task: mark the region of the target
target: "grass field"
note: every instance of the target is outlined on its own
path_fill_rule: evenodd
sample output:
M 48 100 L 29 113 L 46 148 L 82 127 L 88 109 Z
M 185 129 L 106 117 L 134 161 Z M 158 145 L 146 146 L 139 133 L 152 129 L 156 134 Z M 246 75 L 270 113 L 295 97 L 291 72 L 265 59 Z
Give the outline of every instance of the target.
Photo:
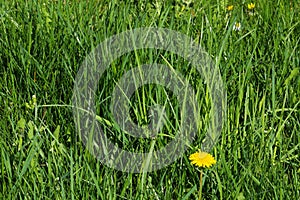
M 124 72 L 139 64 L 136 58 L 142 63 L 164 63 L 164 57 L 177 70 L 189 78 L 190 83 L 197 92 L 200 111 L 200 127 L 195 140 L 184 156 L 165 168 L 147 173 L 128 173 L 115 170 L 102 164 L 85 149 L 77 133 L 72 112 L 72 99 L 75 76 L 87 54 L 106 38 L 130 29 L 145 27 L 159 27 L 171 29 L 190 36 L 206 50 L 219 67 L 227 93 L 227 117 L 220 138 L 210 153 L 216 158 L 218 163 L 203 173 L 203 199 L 300 199 L 300 19 L 300 4 L 290 0 L 256 1 L 254 9 L 249 9 L 248 5 L 251 1 L 194 0 L 186 1 L 182 0 L 148 1 L 144 0 L 112 1 L 105 0 L 67 1 L 30 1 L 13 0 L 0 2 L 0 103 L 0 199 L 175 199 L 197 199 L 199 184 L 199 171 L 190 164 L 188 157 L 199 148 L 206 130 L 209 117 L 210 104 L 205 83 L 183 59 L 164 51 L 148 50 L 138 51 L 122 56 L 113 64 L 100 81 L 96 97 L 97 114 L 110 121 L 109 99 L 115 83 Z M 171 104 L 165 109 L 169 117 L 167 126 L 163 128 L 164 133 L 172 135 L 178 127 L 177 121 L 180 109 L 172 93 L 159 86 L 147 85 L 136 92 L 132 100 L 134 121 L 139 124 L 148 123 L 146 108 L 154 103 L 164 103 L 169 97 Z M 114 142 L 132 151 L 145 152 L 151 147 L 148 139 L 134 139 L 121 131 L 104 125 L 104 129 Z M 164 146 L 170 139 L 159 138 L 156 148 Z M 233 5 L 233 9 L 228 9 L 228 5 Z

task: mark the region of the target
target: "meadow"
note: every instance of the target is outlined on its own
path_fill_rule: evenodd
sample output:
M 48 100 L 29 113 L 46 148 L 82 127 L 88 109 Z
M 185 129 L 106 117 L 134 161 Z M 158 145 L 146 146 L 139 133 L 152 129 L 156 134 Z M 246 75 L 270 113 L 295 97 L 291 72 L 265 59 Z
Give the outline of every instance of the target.
M 199 187 L 199 170 L 190 164 L 189 155 L 197 151 L 207 130 L 211 101 L 206 83 L 185 60 L 166 51 L 148 49 L 135 51 L 122 56 L 115 61 L 99 81 L 95 100 L 97 115 L 106 120 L 102 125 L 105 132 L 113 142 L 130 151 L 147 152 L 151 147 L 149 140 L 133 138 L 121 130 L 112 126 L 113 120 L 109 109 L 112 90 L 122 74 L 140 63 L 168 63 L 187 78 L 196 92 L 199 106 L 199 128 L 195 140 L 187 150 L 184 155 L 171 164 L 161 169 L 146 173 L 130 173 L 119 171 L 102 164 L 85 148 L 76 130 L 72 107 L 72 99 L 75 77 L 86 56 L 99 44 L 107 38 L 124 31 L 145 27 L 159 27 L 174 30 L 193 38 L 194 42 L 201 45 L 218 66 L 227 94 L 227 114 L 221 134 L 211 153 L 217 161 L 211 168 L 203 171 L 202 199 L 300 199 L 300 8 L 300 4 L 289 0 L 262 1 L 190 0 L 127 0 L 101 0 L 65 1 L 51 0 L 31 1 L 11 0 L 0 2 L 0 155 L 0 199 L 150 199 L 197 199 Z M 138 125 L 148 124 L 147 109 L 156 103 L 161 104 L 169 100 L 166 110 L 168 118 L 167 124 L 162 130 L 164 134 L 171 137 L 157 137 L 156 149 L 161 148 L 168 143 L 179 126 L 178 120 L 181 108 L 173 93 L 161 87 L 150 84 L 140 88 L 133 96 L 131 116 Z

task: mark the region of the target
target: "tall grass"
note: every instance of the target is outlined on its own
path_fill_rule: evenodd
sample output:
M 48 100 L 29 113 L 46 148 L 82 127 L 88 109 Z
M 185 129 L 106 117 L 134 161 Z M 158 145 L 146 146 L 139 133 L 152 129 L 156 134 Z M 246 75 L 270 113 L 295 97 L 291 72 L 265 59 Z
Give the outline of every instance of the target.
M 206 129 L 210 104 L 205 83 L 183 59 L 163 51 L 143 50 L 124 55 L 114 62 L 100 81 L 102 88 L 98 88 L 96 105 L 98 114 L 110 120 L 109 100 L 115 82 L 128 70 L 138 65 L 137 56 L 140 63 L 160 62 L 165 64 L 164 57 L 178 71 L 188 77 L 197 94 L 201 115 L 201 128 L 194 144 L 195 149 L 188 149 L 187 154 L 172 164 L 160 170 L 145 174 L 123 173 L 107 167 L 98 162 L 83 146 L 76 131 L 71 107 L 74 79 L 78 70 L 86 55 L 104 39 L 126 30 L 141 27 L 162 27 L 172 29 L 188 35 L 203 46 L 216 62 L 220 69 L 227 92 L 227 116 L 225 127 L 213 153 L 217 160 L 217 166 L 204 174 L 203 199 L 299 199 L 300 195 L 300 144 L 300 102 L 299 49 L 300 27 L 299 18 L 300 6 L 292 1 L 258 1 L 252 16 L 247 9 L 248 1 L 194 1 L 190 5 L 179 0 L 152 1 L 21 1 L 14 0 L 1 3 L 0 16 L 0 78 L 0 150 L 1 154 L 0 167 L 0 199 L 196 199 L 198 179 L 196 171 L 189 163 L 187 156 L 199 147 Z M 176 121 L 180 109 L 172 92 L 160 86 L 146 85 L 136 92 L 132 100 L 132 117 L 138 124 L 148 124 L 147 109 L 157 103 L 164 104 L 169 97 L 171 100 L 166 109 L 169 122 L 164 131 L 171 135 L 176 128 Z M 104 126 L 113 141 L 131 150 L 146 151 L 150 148 L 150 141 L 133 138 L 108 126 Z M 34 93 L 37 98 L 37 108 L 30 106 Z M 232 30 L 236 21 L 241 23 L 241 31 Z M 159 138 L 159 148 L 170 140 Z M 225 6 L 234 4 L 234 11 L 226 11 Z

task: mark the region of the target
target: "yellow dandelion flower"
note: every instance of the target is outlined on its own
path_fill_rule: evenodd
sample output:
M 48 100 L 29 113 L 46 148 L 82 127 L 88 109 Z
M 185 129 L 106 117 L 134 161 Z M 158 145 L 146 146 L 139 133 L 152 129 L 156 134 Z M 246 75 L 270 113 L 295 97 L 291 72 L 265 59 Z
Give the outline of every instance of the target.
M 242 30 L 241 29 L 241 23 L 239 22 L 235 22 L 234 27 L 233 25 L 233 30 L 238 31 Z
M 213 156 L 208 153 L 200 151 L 190 155 L 189 158 L 191 160 L 191 164 L 193 164 L 199 167 L 211 167 L 214 163 L 215 165 L 216 161 Z
M 232 5 L 230 5 L 226 7 L 227 12 L 228 11 L 232 11 L 234 8 L 234 6 Z
M 255 4 L 253 3 L 248 4 L 247 6 L 249 10 L 253 10 L 255 8 Z

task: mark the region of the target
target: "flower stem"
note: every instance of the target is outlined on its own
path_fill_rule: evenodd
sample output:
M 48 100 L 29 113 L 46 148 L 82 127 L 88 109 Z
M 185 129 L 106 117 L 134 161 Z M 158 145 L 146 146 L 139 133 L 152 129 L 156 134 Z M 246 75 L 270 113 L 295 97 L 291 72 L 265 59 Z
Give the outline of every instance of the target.
M 199 195 L 198 200 L 201 200 L 202 198 L 202 170 L 200 170 L 200 184 Z

